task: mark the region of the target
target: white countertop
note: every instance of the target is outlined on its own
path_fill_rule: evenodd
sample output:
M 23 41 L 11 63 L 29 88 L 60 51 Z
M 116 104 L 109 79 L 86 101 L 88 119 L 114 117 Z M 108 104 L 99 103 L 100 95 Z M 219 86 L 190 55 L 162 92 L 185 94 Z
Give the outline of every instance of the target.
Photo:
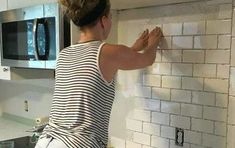
M 32 136 L 32 133 L 26 132 L 28 130 L 32 128 L 32 126 L 27 125 L 11 120 L 1 117 L 0 118 L 0 141 L 8 140 L 10 139 L 22 137 L 27 136 Z

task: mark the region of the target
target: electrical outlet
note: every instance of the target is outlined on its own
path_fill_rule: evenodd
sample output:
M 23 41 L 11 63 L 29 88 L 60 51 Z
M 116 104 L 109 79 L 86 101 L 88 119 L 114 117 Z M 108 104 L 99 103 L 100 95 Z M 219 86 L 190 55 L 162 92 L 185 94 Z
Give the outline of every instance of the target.
M 183 146 L 184 142 L 184 130 L 180 128 L 177 128 L 176 126 L 175 135 L 175 145 L 179 146 Z
M 29 110 L 28 105 L 28 101 L 26 99 L 24 102 L 24 109 L 27 113 Z

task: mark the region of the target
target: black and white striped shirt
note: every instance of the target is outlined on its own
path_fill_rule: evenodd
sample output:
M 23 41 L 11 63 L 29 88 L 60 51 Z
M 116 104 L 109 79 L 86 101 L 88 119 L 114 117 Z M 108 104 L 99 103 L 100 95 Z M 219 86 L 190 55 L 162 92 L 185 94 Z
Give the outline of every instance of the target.
M 49 125 L 44 130 L 42 137 L 48 135 L 53 137 L 62 141 L 70 148 L 103 148 L 107 146 L 108 138 L 108 128 L 110 115 L 115 93 L 114 86 L 114 81 L 108 83 L 103 77 L 99 67 L 99 58 L 101 47 L 105 44 L 100 41 L 89 41 L 91 42 L 81 43 L 66 48 L 61 51 L 57 63 L 56 74 L 55 89 L 50 116 Z

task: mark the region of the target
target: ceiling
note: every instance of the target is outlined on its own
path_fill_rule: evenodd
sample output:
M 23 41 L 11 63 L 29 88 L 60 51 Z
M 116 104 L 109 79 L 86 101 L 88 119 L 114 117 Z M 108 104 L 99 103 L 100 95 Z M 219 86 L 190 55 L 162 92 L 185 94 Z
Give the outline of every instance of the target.
M 185 2 L 199 1 L 203 1 L 201 0 L 110 0 L 112 7 L 112 9 L 119 9 L 117 10 L 125 9 L 136 8 L 152 6 L 162 5 L 173 4 Z

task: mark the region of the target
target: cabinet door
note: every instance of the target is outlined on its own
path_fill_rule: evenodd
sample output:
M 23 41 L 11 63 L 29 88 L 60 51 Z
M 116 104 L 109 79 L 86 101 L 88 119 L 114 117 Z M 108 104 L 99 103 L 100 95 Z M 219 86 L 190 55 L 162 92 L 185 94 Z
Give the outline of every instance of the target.
M 0 66 L 0 79 L 6 80 L 10 80 L 11 78 L 10 67 L 2 66 Z
M 1 0 L 0 9 L 0 11 L 4 11 L 7 10 L 7 0 Z
M 19 0 L 8 0 L 8 9 L 13 9 L 26 7 L 36 5 L 42 4 L 46 3 L 57 2 L 57 0 L 20 0 L 20 2 L 19 4 Z M 3 0 L 0 0 L 1 1 Z

